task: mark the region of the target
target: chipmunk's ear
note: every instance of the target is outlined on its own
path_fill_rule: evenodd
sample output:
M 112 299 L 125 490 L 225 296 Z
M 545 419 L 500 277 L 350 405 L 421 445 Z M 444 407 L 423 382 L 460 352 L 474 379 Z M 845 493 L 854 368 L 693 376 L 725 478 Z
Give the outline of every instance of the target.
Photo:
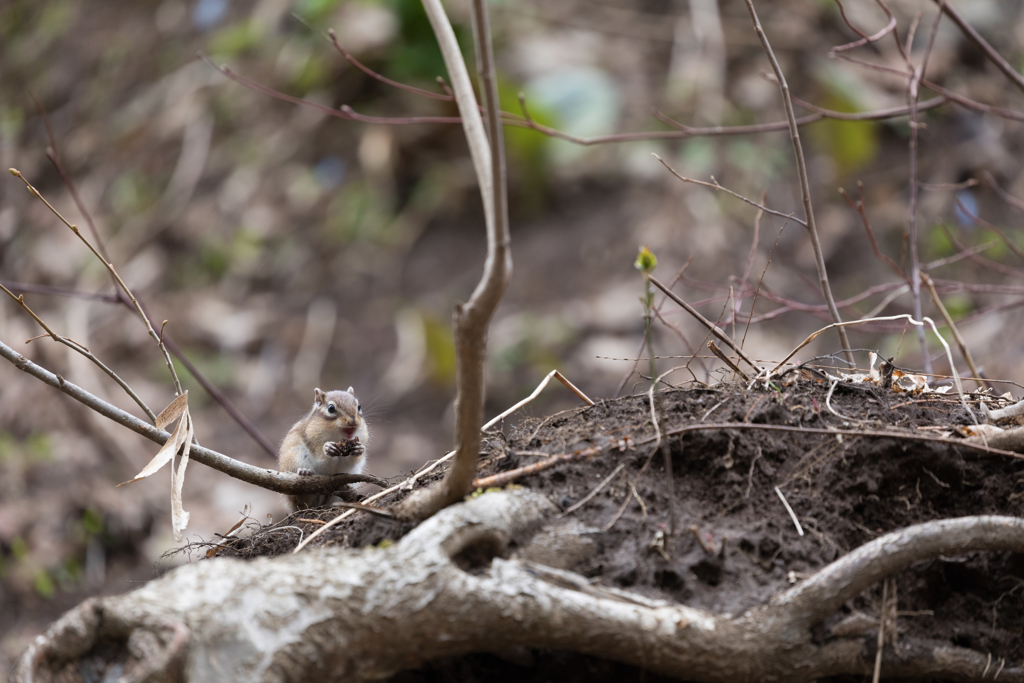
M 354 390 L 352 386 L 350 386 L 349 388 L 348 386 L 347 392 L 353 395 L 354 397 Z
M 314 388 L 314 406 L 322 405 L 325 401 L 325 395 L 323 391 L 318 388 Z

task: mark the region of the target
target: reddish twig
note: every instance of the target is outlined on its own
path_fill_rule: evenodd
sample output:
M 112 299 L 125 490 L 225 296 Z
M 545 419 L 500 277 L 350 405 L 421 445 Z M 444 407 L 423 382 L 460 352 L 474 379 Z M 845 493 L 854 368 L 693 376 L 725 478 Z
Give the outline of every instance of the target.
M 871 43 L 876 42 L 896 29 L 897 22 L 895 17 L 888 8 L 881 2 L 877 2 L 887 15 L 889 20 L 887 25 L 874 34 L 870 36 L 866 34 L 856 27 L 852 23 L 848 18 L 841 0 L 835 0 L 842 18 L 849 28 L 861 37 L 861 39 L 841 46 L 833 47 L 830 52 L 830 56 L 834 56 L 839 53 Z
M 1024 79 L 971 25 L 945 0 L 934 0 L 941 12 L 946 14 L 975 45 L 979 47 L 988 59 L 1001 71 L 1008 77 L 1011 82 L 1024 92 Z
M 946 225 L 941 226 L 955 248 L 969 260 L 989 270 L 995 271 L 1014 278 L 1020 279 L 1024 279 L 1024 271 L 1002 264 L 974 253 L 959 241 L 952 233 Z
M 753 4 L 752 0 L 745 0 L 757 35 L 773 69 L 779 86 L 790 127 L 790 134 L 795 156 L 805 214 L 806 227 L 812 244 L 820 286 L 832 317 L 837 324 L 842 322 L 842 318 L 835 303 L 828 280 L 827 271 L 816 225 L 813 209 L 807 168 L 788 84 L 762 27 Z M 837 332 L 848 363 L 853 365 L 855 361 L 845 329 L 839 325 Z
M 981 218 L 964 205 L 959 197 L 954 196 L 954 200 L 960 210 L 967 216 L 978 226 L 995 232 L 1006 247 L 1011 251 L 1019 258 L 1024 260 L 1024 252 L 1010 239 L 1005 234 L 1002 230 L 995 225 Z
M 840 194 L 851 208 L 857 212 L 860 217 L 874 254 L 879 260 L 885 264 L 899 277 L 905 281 L 907 280 L 907 276 L 899 266 L 889 257 L 880 251 L 866 213 L 863 184 L 862 182 L 858 181 L 859 199 L 855 202 L 851 199 L 843 188 L 838 189 Z
M 984 173 L 985 180 L 993 189 L 1007 204 L 1021 212 L 1024 212 L 1024 201 L 1021 200 L 1011 195 L 998 184 L 992 174 L 987 169 Z

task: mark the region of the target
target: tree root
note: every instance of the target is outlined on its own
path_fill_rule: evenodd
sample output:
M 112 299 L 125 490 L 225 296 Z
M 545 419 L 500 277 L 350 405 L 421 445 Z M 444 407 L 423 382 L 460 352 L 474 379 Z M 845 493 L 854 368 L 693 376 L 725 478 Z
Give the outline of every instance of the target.
M 224 558 L 182 567 L 128 595 L 91 599 L 65 615 L 25 651 L 11 680 L 24 683 L 60 680 L 87 668 L 101 678 L 117 667 L 128 680 L 194 681 L 207 680 L 283 681 L 379 679 L 440 657 L 517 647 L 562 649 L 628 663 L 658 673 L 696 681 L 806 681 L 829 675 L 870 674 L 874 660 L 872 637 L 836 638 L 819 645 L 811 641 L 810 628 L 874 583 L 925 559 L 977 550 L 1024 550 L 1024 518 L 982 516 L 930 522 L 888 534 L 855 550 L 769 602 L 734 618 L 591 584 L 579 575 L 530 562 L 531 539 L 558 510 L 543 496 L 526 490 L 490 493 L 437 513 L 389 549 L 328 549 L 248 562 Z M 883 677 L 977 680 L 1001 666 L 999 681 L 1024 681 L 1024 668 L 995 660 L 990 655 L 938 643 L 901 640 L 901 656 L 885 652 Z

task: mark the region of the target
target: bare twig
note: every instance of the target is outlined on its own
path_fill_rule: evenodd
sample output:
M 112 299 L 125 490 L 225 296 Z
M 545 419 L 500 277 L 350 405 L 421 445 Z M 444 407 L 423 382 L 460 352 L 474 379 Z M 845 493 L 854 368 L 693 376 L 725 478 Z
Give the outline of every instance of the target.
M 920 289 L 920 264 L 918 252 L 918 234 L 917 217 L 918 181 L 917 167 L 918 157 L 918 139 L 919 129 L 917 103 L 920 83 L 925 74 L 934 41 L 942 14 L 941 10 L 936 16 L 921 66 L 913 69 L 913 73 L 908 82 L 908 100 L 911 108 L 910 123 L 909 156 L 910 196 L 908 210 L 909 214 L 908 233 L 910 264 L 909 283 L 911 287 L 913 313 L 916 320 L 921 320 L 922 316 Z M 917 327 L 917 333 L 922 355 L 922 365 L 926 373 L 932 373 L 931 360 L 923 327 Z
M 770 252 L 764 268 L 760 277 L 757 287 L 754 292 L 748 317 L 740 344 L 741 348 L 745 345 L 745 340 L 751 324 L 754 318 L 753 314 L 760 294 L 762 289 L 764 278 L 773 258 L 774 252 L 777 247 L 782 234 L 788 224 L 789 220 L 787 219 L 780 228 L 779 232 Z
M 789 121 L 782 121 L 735 126 L 693 127 L 680 123 L 657 110 L 652 113 L 659 120 L 684 133 L 686 137 L 710 137 L 757 134 L 769 132 L 781 132 L 790 130 Z M 866 112 L 841 112 L 827 109 L 793 98 L 794 104 L 815 113 L 796 118 L 797 125 L 802 126 L 826 119 L 853 121 L 876 121 L 908 115 L 910 110 L 907 105 Z M 921 103 L 920 107 L 926 109 L 935 108 L 947 103 L 950 99 L 943 95 Z
M 945 0 L 933 0 L 939 7 L 940 11 L 948 16 L 975 45 L 979 47 L 988 59 L 1009 78 L 1012 83 L 1024 93 L 1024 77 L 1014 69 L 954 8 Z
M 193 444 L 190 453 L 191 459 L 242 481 L 273 491 L 286 494 L 315 493 L 332 493 L 345 484 L 359 482 L 369 482 L 379 486 L 387 485 L 382 480 L 371 475 L 340 474 L 331 476 L 321 475 L 301 476 L 253 466 L 212 450 Z M 19 369 L 68 395 L 98 413 L 158 444 L 164 444 L 172 435 L 159 429 L 114 406 L 29 360 L 0 341 L 0 355 Z
M 102 239 L 99 234 L 91 215 L 87 209 L 61 160 L 55 136 L 52 129 L 47 112 L 35 95 L 30 93 L 32 99 L 40 113 L 49 143 L 49 148 L 47 152 L 47 156 L 60 175 L 74 202 L 83 216 L 101 254 L 106 261 L 111 261 Z M 114 279 L 115 290 L 118 284 Z
M 245 417 L 223 392 L 205 377 L 177 344 L 171 336 L 161 333 L 162 341 L 170 351 L 185 367 L 189 372 L 210 395 L 270 456 L 276 458 L 278 450 L 258 429 L 249 419 Z
M 832 48 L 831 55 L 834 56 L 838 53 L 859 47 L 871 43 L 876 42 L 896 29 L 897 22 L 895 17 L 887 7 L 881 2 L 878 3 L 888 16 L 889 20 L 886 26 L 881 29 L 873 35 L 869 36 L 856 27 L 848 18 L 845 12 L 845 8 L 840 0 L 834 0 L 845 23 L 856 33 L 861 36 L 860 40 L 852 42 L 848 44 Z
M 952 334 L 960 350 L 962 355 L 970 370 L 973 378 L 979 378 L 982 376 L 977 367 L 971 354 L 969 349 L 966 344 L 956 325 L 938 294 L 930 277 L 925 272 L 920 272 L 919 274 L 922 281 L 927 287 L 933 302 L 944 319 Z M 976 379 L 980 388 L 984 388 L 987 384 Z
M 423 5 L 441 49 L 452 83 L 483 201 L 487 230 L 487 256 L 482 277 L 467 303 L 456 306 L 454 317 L 457 365 L 456 431 L 457 451 L 453 464 L 440 485 L 416 492 L 406 498 L 397 514 L 411 518 L 424 518 L 461 499 L 471 489 L 477 466 L 485 394 L 484 367 L 486 356 L 486 335 L 493 312 L 507 288 L 512 268 L 504 172 L 504 151 L 491 39 L 485 4 L 480 0 L 475 0 L 473 17 L 480 48 L 478 57 L 489 123 L 485 131 L 468 73 L 452 27 L 439 0 L 424 0 Z
M 742 195 L 720 185 L 713 176 L 711 183 L 690 178 L 681 175 L 658 155 L 654 153 L 651 154 L 670 171 L 675 176 L 680 180 L 684 182 L 699 185 L 727 193 L 738 199 L 753 206 L 766 213 L 791 220 L 807 227 L 807 222 L 792 215 L 771 209 Z
M 553 377 L 557 379 L 585 403 L 588 405 L 594 405 L 594 401 L 576 387 L 557 370 L 552 370 L 538 385 L 532 393 L 528 396 L 503 412 L 491 420 L 481 428 L 481 431 L 486 431 L 491 427 L 506 417 L 514 413 L 522 407 L 535 399 L 546 386 Z
M 745 381 L 751 379 L 738 366 L 729 359 L 713 341 L 708 341 L 707 345 L 710 351 Z
M 473 480 L 473 488 L 487 488 L 503 486 L 512 482 L 521 477 L 538 473 L 551 468 L 559 464 L 573 460 L 591 457 L 601 452 L 600 447 L 592 447 L 571 453 L 554 455 L 547 459 L 526 466 Z
M 78 227 L 65 219 L 32 185 L 17 169 L 11 168 L 9 172 L 23 181 L 30 193 L 42 201 L 52 213 L 74 233 L 104 265 L 110 274 L 129 298 L 138 313 L 143 320 L 150 335 L 158 345 L 162 352 L 174 384 L 176 395 L 181 395 L 182 389 L 172 362 L 165 346 L 153 327 L 148 317 L 131 291 L 118 274 L 112 263 L 103 256 L 81 232 Z
M 166 338 L 166 345 L 171 353 L 178 358 L 200 384 L 210 394 L 269 455 L 276 457 L 278 451 L 261 432 L 235 407 L 231 401 L 198 370 L 170 338 Z M 107 262 L 111 261 L 103 240 L 97 229 L 91 214 L 82 200 L 73 181 L 63 165 L 58 149 L 55 135 L 50 125 L 46 110 L 38 100 L 31 95 L 41 115 L 50 145 L 47 155 L 57 171 L 92 233 L 97 248 Z M 111 273 L 111 278 L 116 294 L 111 297 L 100 295 L 86 295 L 70 290 L 33 285 L 18 285 L 19 290 L 73 296 L 83 296 L 126 305 L 130 309 L 134 309 L 133 304 L 120 287 L 116 278 Z M 160 343 L 165 342 L 162 327 L 158 338 Z M 146 305 L 139 299 L 139 306 L 145 311 Z
M 118 384 L 136 403 L 153 423 L 157 423 L 157 417 L 132 388 L 111 369 L 96 357 L 89 349 L 66 337 L 57 334 L 24 302 L 24 295 L 17 296 L 0 283 L 0 288 L 24 309 L 46 332 L 53 340 L 68 347 L 89 359 Z
M 807 168 L 787 82 L 758 18 L 752 0 L 745 0 L 758 37 L 771 64 L 779 85 L 789 123 L 791 140 L 793 144 L 805 213 L 806 226 L 812 243 L 821 288 L 829 308 L 832 319 L 839 324 L 842 320 L 834 300 L 828 280 L 826 267 L 816 225 L 812 204 Z M 840 341 L 848 362 L 852 365 L 855 361 L 844 328 L 838 327 Z
M 745 354 L 742 350 L 726 333 L 684 301 L 663 284 L 651 275 L 650 281 L 671 299 L 683 308 L 705 326 L 708 330 L 739 355 L 738 356 L 752 367 L 756 372 L 760 372 L 761 368 Z
M 997 226 L 990 222 L 983 219 L 968 208 L 958 196 L 954 195 L 954 200 L 958 208 L 977 225 L 984 228 L 995 232 L 1006 247 L 1022 260 L 1024 260 L 1024 251 L 1019 247 Z
M 851 199 L 843 188 L 839 188 L 839 192 L 849 206 L 857 212 L 861 219 L 864 228 L 875 256 L 884 263 L 901 279 L 906 280 L 907 276 L 897 264 L 890 258 L 879 250 L 872 228 L 866 214 L 866 210 L 864 198 L 863 182 L 857 181 L 860 198 L 855 202 Z
M 663 441 L 658 419 L 654 396 L 655 389 L 663 378 L 679 368 L 674 368 L 653 379 L 648 393 L 651 418 L 656 435 L 656 441 L 651 455 L 660 449 L 662 453 L 668 487 L 668 492 L 667 496 L 669 513 L 669 538 L 675 533 L 675 506 L 674 483 L 671 450 L 668 443 Z
M 1024 202 L 1010 194 L 997 183 L 994 177 L 987 169 L 984 173 L 986 181 L 1000 197 L 1009 205 L 1021 212 L 1024 212 Z

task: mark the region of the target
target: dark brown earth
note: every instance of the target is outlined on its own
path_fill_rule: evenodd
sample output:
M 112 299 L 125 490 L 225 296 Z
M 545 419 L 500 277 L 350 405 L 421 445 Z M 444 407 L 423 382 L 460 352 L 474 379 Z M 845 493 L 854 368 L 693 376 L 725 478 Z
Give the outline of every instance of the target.
M 826 407 L 827 383 L 806 378 L 777 389 L 724 384 L 709 388 L 669 390 L 655 395 L 672 462 L 672 489 L 655 442 L 648 395 L 633 396 L 520 423 L 508 435 L 492 432 L 480 476 L 511 470 L 544 459 L 543 454 L 581 453 L 579 457 L 537 474 L 520 477 L 516 483 L 545 493 L 564 510 L 581 500 L 622 465 L 605 487 L 572 514 L 596 541 L 597 553 L 574 569 L 604 584 L 721 613 L 736 614 L 759 604 L 842 555 L 884 533 L 931 520 L 981 514 L 1024 516 L 1024 461 L 951 444 L 909 440 L 903 436 L 937 437 L 936 425 L 952 429 L 972 422 L 954 395 L 911 396 L 874 387 L 839 385 L 831 399 L 832 408 L 850 421 L 830 413 Z M 1019 661 L 1024 655 L 1024 554 L 976 553 L 922 562 L 897 577 L 900 638 L 929 638 Z M 627 667 L 562 653 L 534 652 L 510 662 L 486 654 L 437 663 L 425 671 L 404 674 L 401 681 L 544 680 L 657 680 Z M 325 534 L 327 543 L 358 547 L 398 539 L 411 527 L 358 514 Z M 261 530 L 225 553 L 244 557 L 289 552 L 299 540 L 299 530 Z M 672 431 L 690 425 L 724 423 L 893 432 L 893 437 L 857 437 L 740 427 L 715 427 L 673 436 Z M 853 601 L 815 630 L 817 638 L 828 639 L 832 625 L 855 610 L 877 619 L 881 586 Z M 781 489 L 807 533 L 801 538 L 775 490 Z M 298 517 L 331 519 L 336 510 L 299 512 Z M 317 525 L 288 519 L 276 527 L 295 525 L 310 534 Z M 669 495 L 675 505 L 676 533 L 669 535 Z M 387 508 L 396 498 L 377 503 Z

